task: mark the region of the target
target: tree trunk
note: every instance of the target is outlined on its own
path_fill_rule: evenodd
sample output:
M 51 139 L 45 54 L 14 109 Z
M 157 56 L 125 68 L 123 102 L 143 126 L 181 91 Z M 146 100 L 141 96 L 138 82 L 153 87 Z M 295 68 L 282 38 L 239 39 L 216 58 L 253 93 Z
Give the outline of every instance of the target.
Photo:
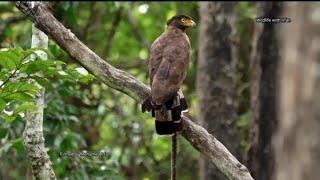
M 276 116 L 277 112 L 276 103 L 277 95 L 276 91 L 278 62 L 279 62 L 279 43 L 277 31 L 280 25 L 279 23 L 263 23 L 255 22 L 255 29 L 253 43 L 253 49 L 251 62 L 252 76 L 251 97 L 252 119 L 253 124 L 250 131 L 250 147 L 247 156 L 247 164 L 253 177 L 260 180 L 268 180 L 272 179 L 272 174 L 275 163 L 274 152 L 271 142 L 274 133 L 278 122 Z M 258 13 L 258 17 L 266 18 L 280 17 L 282 6 L 280 3 L 272 2 L 262 2 L 257 4 Z
M 24 142 L 24 146 L 26 150 L 31 167 L 33 176 L 37 179 L 56 179 L 55 173 L 54 173 L 50 159 L 45 148 L 43 132 L 43 119 L 44 99 L 44 95 L 45 89 L 35 82 L 32 82 L 37 84 L 40 88 L 36 101 L 37 109 L 33 111 L 28 111 L 26 117 L 26 124 L 25 129 L 23 134 Z M 43 32 L 38 29 L 33 25 L 32 30 L 32 41 L 31 48 L 48 48 L 48 38 Z M 37 51 L 37 54 L 43 59 L 47 59 L 47 55 L 42 51 Z M 34 59 L 34 55 L 31 59 Z
M 235 26 L 234 10 L 235 3 L 211 2 L 200 2 L 200 36 L 199 40 L 200 44 L 199 51 L 197 85 L 200 107 L 198 119 L 206 129 L 220 140 L 236 157 L 240 157 L 240 140 L 236 125 L 237 114 L 236 101 L 235 67 L 234 56 L 235 52 L 230 40 L 234 34 Z M 218 169 L 209 162 L 201 158 L 200 161 L 200 175 L 201 179 L 213 179 L 217 180 L 226 178 Z
M 276 173 L 276 179 L 281 180 L 287 179 L 292 180 L 314 180 L 319 179 L 320 175 L 319 167 L 320 159 L 320 79 L 320 20 L 319 16 L 320 8 L 320 3 L 300 3 L 294 3 L 286 4 L 284 17 L 290 17 L 293 22 L 284 24 L 281 32 L 283 37 L 282 42 L 283 62 L 281 66 L 279 116 L 279 127 L 277 135 L 275 139 L 275 147 L 278 167 Z

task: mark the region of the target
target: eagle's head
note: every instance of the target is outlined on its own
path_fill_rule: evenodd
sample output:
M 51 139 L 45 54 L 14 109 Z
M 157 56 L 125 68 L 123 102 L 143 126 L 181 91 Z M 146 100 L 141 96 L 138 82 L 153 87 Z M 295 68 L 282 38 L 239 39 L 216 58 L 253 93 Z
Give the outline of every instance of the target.
M 192 19 L 192 18 L 186 15 L 175 15 L 177 16 L 173 16 L 172 18 L 167 21 L 167 25 L 170 26 L 171 26 L 181 29 L 183 31 L 184 31 L 188 28 L 196 25 L 196 24 Z

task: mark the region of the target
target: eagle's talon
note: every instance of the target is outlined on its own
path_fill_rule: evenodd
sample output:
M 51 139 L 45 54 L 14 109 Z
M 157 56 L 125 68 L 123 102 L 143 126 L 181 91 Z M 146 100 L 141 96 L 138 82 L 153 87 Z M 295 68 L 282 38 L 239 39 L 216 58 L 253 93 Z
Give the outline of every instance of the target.
M 142 104 L 142 111 L 143 113 L 147 111 L 150 112 L 151 111 L 153 107 L 152 106 L 151 97 L 148 97 Z

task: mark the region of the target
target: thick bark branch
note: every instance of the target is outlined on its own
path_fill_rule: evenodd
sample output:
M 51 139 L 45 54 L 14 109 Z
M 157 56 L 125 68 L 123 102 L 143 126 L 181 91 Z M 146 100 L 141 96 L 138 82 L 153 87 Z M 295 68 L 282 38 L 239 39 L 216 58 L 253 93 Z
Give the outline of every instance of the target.
M 39 29 L 40 29 L 48 35 L 54 40 L 67 52 L 74 58 L 84 67 L 107 85 L 126 94 L 140 102 L 150 95 L 150 88 L 126 72 L 115 68 L 102 59 L 86 46 L 69 30 L 64 27 L 61 23 L 57 21 L 45 5 L 38 3 L 32 8 L 29 2 L 23 2 L 19 1 L 15 4 L 20 10 L 31 18 Z M 188 118 L 184 117 L 182 134 L 190 143 L 213 163 L 225 174 L 231 179 L 252 179 L 252 178 L 246 167 L 239 163 L 237 159 L 216 139 L 203 128 L 200 126 L 195 124 Z

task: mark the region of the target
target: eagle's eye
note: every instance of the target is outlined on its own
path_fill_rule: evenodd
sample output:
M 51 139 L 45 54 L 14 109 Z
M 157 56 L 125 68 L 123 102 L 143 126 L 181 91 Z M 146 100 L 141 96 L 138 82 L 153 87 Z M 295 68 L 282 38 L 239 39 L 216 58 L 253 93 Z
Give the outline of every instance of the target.
M 181 22 L 185 23 L 187 21 L 185 20 L 187 19 L 183 18 L 182 17 Z

